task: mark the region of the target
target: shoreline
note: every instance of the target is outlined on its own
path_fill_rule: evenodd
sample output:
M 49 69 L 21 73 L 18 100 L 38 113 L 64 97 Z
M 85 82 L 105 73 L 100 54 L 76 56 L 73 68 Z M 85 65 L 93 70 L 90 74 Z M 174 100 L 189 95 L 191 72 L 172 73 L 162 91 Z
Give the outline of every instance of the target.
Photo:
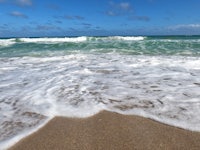
M 97 150 L 112 149 L 118 150 L 124 149 L 128 150 L 139 149 L 179 149 L 186 149 L 195 150 L 200 149 L 200 132 L 196 132 L 190 131 L 167 125 L 145 118 L 137 116 L 131 115 L 124 115 L 112 112 L 103 111 L 95 115 L 87 118 L 76 118 L 56 117 L 51 120 L 43 127 L 34 133 L 24 138 L 14 145 L 8 149 L 11 150 L 35 150 L 33 149 L 42 150 L 56 149 L 60 150 L 64 149 L 69 150 L 77 149 L 86 150 L 90 150 L 99 149 Z

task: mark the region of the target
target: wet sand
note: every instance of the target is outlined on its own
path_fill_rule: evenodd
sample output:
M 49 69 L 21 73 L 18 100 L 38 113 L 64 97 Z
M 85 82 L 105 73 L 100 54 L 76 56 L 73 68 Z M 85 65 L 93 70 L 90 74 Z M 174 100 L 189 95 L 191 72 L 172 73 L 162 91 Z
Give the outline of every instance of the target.
M 71 118 L 57 117 L 53 119 L 45 126 L 38 131 L 20 141 L 12 147 L 11 146 L 10 150 L 144 150 L 142 149 L 149 150 L 200 150 L 200 132 L 193 132 L 166 125 L 152 120 L 141 117 L 135 116 L 128 116 L 110 112 L 104 111 L 96 115 L 88 118 L 83 119 Z

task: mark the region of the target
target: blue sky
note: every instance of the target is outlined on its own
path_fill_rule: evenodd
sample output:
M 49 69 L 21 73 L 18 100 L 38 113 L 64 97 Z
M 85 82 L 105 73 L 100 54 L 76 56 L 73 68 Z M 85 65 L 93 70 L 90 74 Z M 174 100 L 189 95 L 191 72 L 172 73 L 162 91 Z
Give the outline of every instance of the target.
M 157 35 L 188 34 L 186 35 L 200 34 L 200 0 L 124 0 L 126 1 L 118 0 L 0 0 L 0 37 L 24 37 L 47 36 L 92 36 L 115 35 Z

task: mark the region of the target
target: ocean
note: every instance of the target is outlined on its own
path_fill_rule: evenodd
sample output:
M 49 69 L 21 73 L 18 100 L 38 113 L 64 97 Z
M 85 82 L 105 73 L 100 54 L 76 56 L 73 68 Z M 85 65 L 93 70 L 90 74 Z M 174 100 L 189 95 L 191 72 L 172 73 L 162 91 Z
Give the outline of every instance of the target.
M 127 115 L 137 115 L 152 119 L 169 125 L 193 131 L 200 131 L 200 36 L 111 36 L 107 37 L 77 37 L 43 38 L 0 38 L 0 148 L 5 149 L 12 145 L 24 137 L 30 134 L 46 124 L 49 120 L 56 116 L 76 117 L 81 118 L 92 116 L 103 110 L 114 112 Z

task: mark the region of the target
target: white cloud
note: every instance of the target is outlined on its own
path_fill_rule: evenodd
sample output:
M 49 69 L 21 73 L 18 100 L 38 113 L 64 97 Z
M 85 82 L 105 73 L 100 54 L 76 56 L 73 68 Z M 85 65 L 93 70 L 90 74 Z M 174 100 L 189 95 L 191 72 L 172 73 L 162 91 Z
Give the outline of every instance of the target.
M 119 14 L 111 10 L 110 10 L 105 13 L 109 16 L 117 16 Z
M 64 16 L 62 16 L 61 18 L 68 19 L 68 20 L 84 20 L 86 18 L 82 17 L 82 16 L 76 15 L 74 16 L 74 15 L 64 15 Z M 60 17 L 59 18 L 60 18 Z
M 110 2 L 111 9 L 117 10 L 120 11 L 131 11 L 132 9 L 132 7 L 130 3 L 128 2 L 124 2 L 118 3 L 114 2 Z
M 130 3 L 126 2 L 122 2 L 118 4 L 119 8 L 123 10 L 131 10 L 131 6 Z
M 130 20 L 141 21 L 145 21 L 146 22 L 150 21 L 150 17 L 146 16 L 133 16 L 129 17 Z
M 184 35 L 182 34 L 189 35 L 195 35 L 200 34 L 200 24 L 178 24 L 180 25 L 169 26 L 164 29 L 166 31 L 169 33 L 173 34 L 177 34 L 177 35 L 181 34 Z
M 17 5 L 20 6 L 32 6 L 33 4 L 32 0 L 0 0 L 0 3 L 5 3 L 10 5 L 11 4 Z
M 133 9 L 132 5 L 128 2 L 123 2 L 117 3 L 112 1 L 110 2 L 109 3 L 110 7 L 109 10 L 108 10 L 104 13 L 109 16 L 116 16 L 125 15 L 132 14 L 133 10 Z
M 10 13 L 11 16 L 23 18 L 29 18 L 24 14 L 23 13 L 16 11 L 14 11 Z
M 16 0 L 16 4 L 20 5 L 21 6 L 32 6 L 32 1 L 30 0 Z
M 200 24 L 181 24 L 179 25 L 169 26 L 168 29 L 173 30 L 186 29 L 200 29 Z

